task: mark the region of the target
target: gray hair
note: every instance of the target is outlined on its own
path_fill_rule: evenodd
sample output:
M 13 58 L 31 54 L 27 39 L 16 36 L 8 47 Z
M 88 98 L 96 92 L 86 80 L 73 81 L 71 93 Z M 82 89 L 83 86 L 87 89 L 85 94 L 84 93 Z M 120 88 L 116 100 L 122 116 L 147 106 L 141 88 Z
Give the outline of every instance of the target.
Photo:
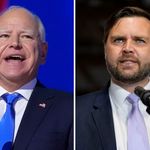
M 30 14 L 35 18 L 35 21 L 37 21 L 38 27 L 39 36 L 41 41 L 44 42 L 46 41 L 45 28 L 41 20 L 37 15 L 25 8 L 21 6 L 11 6 L 9 7 L 0 14 L 1 15 L 2 15 L 7 12 L 17 9 L 22 9 L 29 13 Z

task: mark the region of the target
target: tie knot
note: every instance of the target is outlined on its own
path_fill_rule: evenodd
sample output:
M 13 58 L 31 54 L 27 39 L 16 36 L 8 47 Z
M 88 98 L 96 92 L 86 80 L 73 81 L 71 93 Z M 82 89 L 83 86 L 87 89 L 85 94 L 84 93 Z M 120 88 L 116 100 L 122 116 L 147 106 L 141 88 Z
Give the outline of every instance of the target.
M 7 104 L 13 104 L 15 100 L 17 100 L 20 96 L 20 94 L 18 93 L 11 93 L 13 94 L 5 93 L 7 94 L 3 94 L 1 97 L 5 100 Z
M 139 99 L 139 98 L 136 94 L 132 93 L 127 96 L 127 100 L 132 104 L 134 104 L 138 103 Z

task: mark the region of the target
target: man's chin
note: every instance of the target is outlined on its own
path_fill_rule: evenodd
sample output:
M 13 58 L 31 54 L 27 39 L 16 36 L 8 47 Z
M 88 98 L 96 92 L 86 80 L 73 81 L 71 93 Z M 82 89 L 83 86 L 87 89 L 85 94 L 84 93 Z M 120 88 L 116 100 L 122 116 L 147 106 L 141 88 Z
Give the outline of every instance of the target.
M 28 77 L 25 75 L 20 74 L 22 75 L 11 74 L 7 74 L 9 75 L 5 76 L 6 79 L 11 82 L 17 83 L 24 82 L 26 80 L 28 80 Z
M 131 76 L 127 75 L 129 76 L 125 76 L 117 75 L 119 76 L 115 76 L 115 80 L 119 80 L 117 81 L 128 84 L 133 84 L 138 82 L 144 79 L 145 78 L 147 77 L 143 76 L 137 76 L 135 75 Z

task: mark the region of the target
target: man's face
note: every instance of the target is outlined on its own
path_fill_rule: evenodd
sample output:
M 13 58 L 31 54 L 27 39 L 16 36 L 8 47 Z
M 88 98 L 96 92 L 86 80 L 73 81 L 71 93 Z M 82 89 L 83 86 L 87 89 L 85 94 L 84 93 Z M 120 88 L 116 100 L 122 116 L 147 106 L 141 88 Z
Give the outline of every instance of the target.
M 126 83 L 134 83 L 140 81 L 144 79 L 149 76 L 150 70 L 150 21 L 146 19 L 143 17 L 125 17 L 121 19 L 114 25 L 109 34 L 105 46 L 105 56 L 107 67 L 109 71 L 112 76 L 112 79 Z
M 46 45 L 40 41 L 38 30 L 38 26 L 33 16 L 24 10 L 20 9 L 15 9 L 17 10 L 12 10 L 0 16 L 0 84 L 5 81 L 18 82 L 19 84 L 19 82 L 23 84 L 29 81 L 35 77 L 38 69 L 39 64 L 44 63 L 46 55 Z

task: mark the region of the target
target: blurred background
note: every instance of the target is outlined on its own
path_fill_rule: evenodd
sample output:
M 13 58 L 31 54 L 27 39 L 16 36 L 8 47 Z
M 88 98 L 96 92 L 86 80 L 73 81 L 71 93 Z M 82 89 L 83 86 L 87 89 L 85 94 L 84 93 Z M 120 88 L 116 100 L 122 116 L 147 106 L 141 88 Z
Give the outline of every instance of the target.
M 150 0 L 76 0 L 76 85 L 77 91 L 76 89 L 76 94 L 79 95 L 94 91 L 99 90 L 105 86 L 109 80 L 109 75 L 106 69 L 104 58 L 104 52 L 102 40 L 103 36 L 103 28 L 105 24 L 106 20 L 114 11 L 118 10 L 124 6 L 139 6 L 144 9 L 148 11 L 150 11 Z
M 41 66 L 38 77 L 42 83 L 44 83 L 47 87 L 64 91 L 69 92 L 73 92 L 73 24 L 74 26 L 73 19 L 74 21 L 73 14 L 73 0 L 54 0 L 56 1 L 48 0 L 0 0 L 0 10 L 2 10 L 6 8 L 11 5 L 19 5 L 24 7 L 28 9 L 39 16 L 45 26 L 46 32 L 46 37 L 48 44 L 48 53 L 47 60 L 46 64 Z

